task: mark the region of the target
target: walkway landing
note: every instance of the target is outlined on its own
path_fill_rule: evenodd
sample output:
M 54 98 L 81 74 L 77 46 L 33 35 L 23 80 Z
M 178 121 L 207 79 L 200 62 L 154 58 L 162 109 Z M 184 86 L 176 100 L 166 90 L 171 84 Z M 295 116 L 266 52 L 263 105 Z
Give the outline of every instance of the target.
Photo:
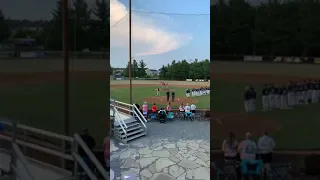
M 72 175 L 72 173 L 68 171 L 52 167 L 49 166 L 36 161 L 30 160 L 28 160 L 29 164 L 28 164 L 32 175 L 33 175 L 35 180 L 42 180 L 46 179 L 47 180 L 55 180 L 73 176 Z M 11 155 L 3 150 L 0 149 L 0 169 L 8 172 L 10 168 Z M 23 165 L 21 161 L 18 161 L 17 168 L 22 170 L 24 169 Z

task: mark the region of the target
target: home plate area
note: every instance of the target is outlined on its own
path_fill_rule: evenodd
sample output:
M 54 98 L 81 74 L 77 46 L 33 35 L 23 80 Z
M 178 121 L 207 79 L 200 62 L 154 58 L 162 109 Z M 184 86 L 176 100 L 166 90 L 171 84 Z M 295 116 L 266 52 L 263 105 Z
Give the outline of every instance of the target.
M 116 179 L 121 179 L 121 176 L 126 175 L 136 175 L 139 180 L 189 180 L 193 179 L 202 180 L 210 180 L 210 145 L 208 141 L 198 140 L 181 140 L 174 142 L 165 139 L 163 140 L 155 140 L 144 143 L 139 142 L 130 144 L 124 148 L 116 149 L 118 148 L 110 148 L 116 150 L 111 153 L 111 169 L 114 169 L 112 166 L 113 162 L 119 162 L 120 168 L 119 170 L 115 170 L 116 174 Z

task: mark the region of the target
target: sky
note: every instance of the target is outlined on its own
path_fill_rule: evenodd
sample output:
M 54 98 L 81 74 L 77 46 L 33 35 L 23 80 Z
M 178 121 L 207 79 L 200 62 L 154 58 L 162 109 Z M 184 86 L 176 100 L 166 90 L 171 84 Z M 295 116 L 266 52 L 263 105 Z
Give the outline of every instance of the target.
M 132 0 L 132 57 L 139 62 L 142 58 L 147 65 L 147 68 L 154 69 L 159 69 L 164 65 L 170 63 L 174 60 L 179 61 L 185 59 L 190 62 L 193 59 L 203 60 L 210 59 L 210 0 L 148 0 Z M 110 51 L 111 67 L 126 67 L 129 60 L 129 31 L 128 4 L 128 0 L 110 0 L 110 9 L 111 15 L 110 19 L 111 33 L 110 31 L 111 38 L 110 43 L 111 47 Z M 183 15 L 151 14 L 138 12 L 139 11 L 164 12 L 169 13 L 192 14 L 208 14 L 203 16 Z

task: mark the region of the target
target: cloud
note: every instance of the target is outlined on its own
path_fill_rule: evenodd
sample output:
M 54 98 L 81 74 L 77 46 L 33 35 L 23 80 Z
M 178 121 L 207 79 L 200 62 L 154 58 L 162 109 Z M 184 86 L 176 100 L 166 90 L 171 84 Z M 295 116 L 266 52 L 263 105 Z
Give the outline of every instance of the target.
M 134 56 L 141 56 L 156 55 L 166 53 L 180 48 L 181 46 L 186 45 L 192 40 L 192 36 L 188 34 L 181 33 L 170 31 L 165 29 L 165 22 L 172 21 L 168 16 L 158 15 L 156 17 L 153 15 L 139 14 L 132 11 L 132 38 L 133 52 Z M 129 29 L 128 11 L 126 7 L 121 3 L 117 0 L 110 0 L 110 14 L 111 38 L 111 46 L 124 47 L 128 47 Z

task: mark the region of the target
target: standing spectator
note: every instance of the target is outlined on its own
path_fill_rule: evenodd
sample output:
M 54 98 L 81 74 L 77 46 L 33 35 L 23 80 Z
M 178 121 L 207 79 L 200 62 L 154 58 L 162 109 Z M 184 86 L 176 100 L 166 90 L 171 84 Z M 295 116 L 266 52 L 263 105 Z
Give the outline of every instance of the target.
M 166 110 L 168 113 L 171 112 L 172 109 L 171 104 L 170 102 L 169 102 L 166 108 Z
M 154 103 L 151 110 L 153 112 L 151 113 L 156 113 L 157 111 L 157 107 L 155 103 Z
M 191 112 L 194 113 L 196 112 L 196 107 L 195 103 L 192 103 L 191 106 Z
M 270 170 L 270 164 L 272 160 L 272 153 L 275 147 L 275 143 L 272 137 L 269 136 L 267 132 L 264 132 L 263 136 L 260 137 L 258 141 L 258 148 L 260 152 L 261 158 L 264 164 L 266 170 Z
M 106 168 L 109 169 L 110 169 L 110 131 L 108 135 L 104 140 L 103 144 L 104 150 L 104 157 L 106 165 Z
M 236 139 L 234 134 L 231 131 L 229 134 L 229 138 L 223 141 L 222 148 L 223 153 L 224 151 L 224 158 L 225 162 L 232 161 L 236 161 L 237 159 L 237 151 L 238 143 Z
M 142 108 L 143 115 L 146 119 L 148 116 L 148 106 L 146 102 L 144 102 L 144 105 L 143 103 Z
M 95 147 L 96 143 L 94 139 L 90 134 L 88 129 L 86 128 L 85 130 L 84 128 L 80 134 L 80 136 L 84 142 L 87 146 L 90 151 L 93 152 L 93 148 Z M 93 164 L 85 151 L 84 151 L 80 146 L 78 152 L 81 157 L 82 157 L 84 161 L 92 171 L 94 169 Z
M 171 94 L 172 98 L 172 102 L 174 102 L 175 98 L 175 92 L 173 90 Z

